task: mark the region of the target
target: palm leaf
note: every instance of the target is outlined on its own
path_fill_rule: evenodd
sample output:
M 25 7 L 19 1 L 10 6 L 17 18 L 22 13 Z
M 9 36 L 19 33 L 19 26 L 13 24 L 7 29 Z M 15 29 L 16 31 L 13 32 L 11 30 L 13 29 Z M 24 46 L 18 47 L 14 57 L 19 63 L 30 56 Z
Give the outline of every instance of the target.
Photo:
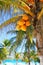
M 3 41 L 4 45 L 6 46 L 10 46 L 11 44 L 10 40 L 7 39 Z
M 10 40 L 11 44 L 16 38 L 16 36 L 15 36 L 11 38 Z
M 33 18 L 34 14 L 30 11 L 30 7 L 26 3 L 20 0 L 14 2 L 14 1 L 9 1 L 8 3 L 7 1 L 4 0 L 4 1 L 3 0 L 2 1 L 0 0 L 0 4 L 2 7 L 1 7 L 2 8 L 2 7 L 5 7 L 4 9 L 9 8 L 12 5 L 13 7 L 15 6 L 25 11 L 27 14 L 31 15 Z M 6 7 L 5 7 L 6 6 Z
M 28 38 L 25 45 L 25 51 L 28 51 L 29 53 L 30 44 L 31 46 L 31 42 Z
M 33 18 L 34 16 L 34 15 L 31 11 L 29 6 L 24 2 L 20 0 L 17 2 L 19 3 L 15 2 L 14 1 L 14 5 L 19 8 L 21 9 L 26 13 L 32 16 Z
M 17 7 L 23 10 L 28 14 L 32 16 L 34 16 L 34 15 L 30 10 L 28 5 L 24 2 L 20 0 L 21 1 L 15 1 L 14 3 L 11 1 L 9 1 L 11 6 L 12 3 L 12 5 Z M 14 17 L 6 21 L 0 25 L 0 28 L 4 28 L 2 27 L 9 25 L 10 23 L 14 23 L 15 21 L 18 17 L 17 15 L 16 17 Z M 3 3 L 4 2 L 4 4 L 8 3 L 8 5 L 10 4 L 6 1 L 2 1 L 1 2 L 2 4 L 0 5 L 4 6 Z M 6 6 L 7 6 L 7 5 L 6 4 Z
M 5 60 L 7 58 L 8 52 L 6 48 L 0 48 L 0 60 Z
M 10 0 L 9 2 L 5 0 L 0 0 L 0 11 L 1 9 L 4 10 L 2 9 L 6 10 L 10 9 L 10 7 L 12 3 Z
M 33 35 L 32 34 L 34 29 L 32 25 L 28 27 L 27 26 L 27 30 L 26 33 L 29 38 L 32 44 L 33 40 Z
M 11 33 L 12 35 L 14 32 L 14 34 L 18 32 L 19 31 L 13 30 L 11 30 L 6 33 L 9 34 Z
M 11 23 L 15 23 L 20 16 L 19 14 L 18 16 L 16 16 L 12 18 L 11 18 L 0 25 L 0 29 L 10 24 Z M 21 16 L 22 16 L 22 15 L 21 14 Z
M 39 19 L 37 20 L 40 20 L 43 14 L 43 7 L 39 14 L 37 18 Z
M 18 46 L 21 45 L 22 42 L 25 36 L 24 33 L 24 31 L 18 31 L 18 33 L 16 37 L 16 43 Z
M 10 49 L 10 53 L 12 50 L 13 49 L 16 51 L 19 46 L 20 46 L 22 42 L 25 37 L 25 35 L 23 31 L 19 31 L 16 36 L 16 41 L 14 41 Z M 13 39 L 14 39 L 14 38 L 13 37 Z

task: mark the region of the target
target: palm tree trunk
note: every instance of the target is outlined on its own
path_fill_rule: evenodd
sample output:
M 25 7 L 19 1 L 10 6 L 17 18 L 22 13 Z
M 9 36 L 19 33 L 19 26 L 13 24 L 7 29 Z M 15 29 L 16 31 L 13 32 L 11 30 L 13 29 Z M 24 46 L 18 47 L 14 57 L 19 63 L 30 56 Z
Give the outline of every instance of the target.
M 41 33 L 37 33 L 36 42 L 37 40 L 37 47 L 39 55 L 40 63 L 40 65 L 43 65 L 43 35 L 41 30 L 40 28 Z
M 38 51 L 40 60 L 40 65 L 43 65 L 43 17 L 40 18 L 42 19 L 38 22 L 39 24 L 40 25 L 36 27 L 38 28 L 36 28 L 38 32 L 37 33 L 36 38 Z M 40 27 L 39 28 L 39 26 L 40 26 Z
M 43 65 L 43 56 L 38 57 L 40 58 L 40 65 Z

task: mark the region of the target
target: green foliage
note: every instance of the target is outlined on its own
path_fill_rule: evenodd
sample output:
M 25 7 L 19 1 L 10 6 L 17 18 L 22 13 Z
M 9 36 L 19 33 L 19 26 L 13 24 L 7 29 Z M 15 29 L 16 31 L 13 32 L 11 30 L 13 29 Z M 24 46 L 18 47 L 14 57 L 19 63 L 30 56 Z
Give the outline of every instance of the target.
M 20 57 L 19 58 L 20 54 L 15 52 L 15 58 L 17 61 Z
M 0 0 L 0 9 L 2 11 L 4 10 L 4 11 L 9 11 L 12 6 L 13 10 L 15 10 L 15 7 L 20 9 L 23 10 L 24 13 L 26 13 L 27 15 L 30 16 L 30 18 L 32 18 L 31 22 L 32 22 L 32 25 L 29 26 L 29 27 L 28 26 L 26 32 L 20 30 L 20 31 L 16 31 L 16 30 L 12 31 L 12 32 L 10 31 L 12 34 L 13 32 L 16 33 L 16 36 L 14 37 L 9 41 L 9 40 L 6 40 L 4 41 L 5 46 L 10 46 L 11 45 L 10 52 L 12 52 L 14 48 L 14 51 L 17 51 L 18 47 L 21 46 L 21 45 L 24 39 L 26 40 L 26 43 L 25 42 L 23 43 L 25 45 L 25 53 L 24 53 L 24 59 L 23 59 L 25 62 L 29 62 L 31 58 L 33 60 L 36 62 L 36 61 L 39 61 L 37 57 L 37 54 L 36 55 L 34 51 L 31 52 L 30 49 L 33 50 L 35 46 L 35 44 L 33 40 L 33 30 L 34 30 L 34 27 L 33 27 L 33 21 L 32 20 L 34 20 L 34 17 L 36 14 L 34 14 L 34 12 L 31 11 L 31 8 L 29 8 L 29 4 L 26 2 L 26 0 Z M 8 20 L 3 23 L 0 25 L 0 28 L 3 28 L 4 26 L 6 26 L 12 23 L 16 24 L 19 18 L 20 17 L 23 15 L 23 14 L 11 18 L 11 19 Z M 33 7 L 33 10 L 35 10 L 38 9 L 36 8 L 36 5 Z M 16 54 L 16 59 L 20 58 L 18 56 L 19 54 Z M 14 14 L 14 11 L 13 11 L 13 14 Z M 13 40 L 16 40 L 13 42 Z M 5 54 L 5 56 L 7 55 Z M 1 55 L 0 56 L 2 57 Z M 25 8 L 25 7 L 27 7 Z M 10 33 L 8 32 L 8 33 Z M 13 43 L 11 44 L 11 43 Z M 3 51 L 5 51 L 3 50 Z M 30 54 L 28 55 L 28 54 Z M 35 8 L 35 9 L 34 8 Z M 43 10 L 42 10 L 43 11 Z M 36 12 L 36 11 L 35 11 Z M 42 13 L 41 13 L 42 14 Z M 36 17 L 37 18 L 37 17 Z M 39 17 L 40 18 L 40 17 Z M 36 19 L 35 19 L 36 20 Z M 36 21 L 35 21 L 36 22 Z M 16 26 L 15 26 L 16 27 Z M 25 44 L 24 43 L 25 43 Z M 33 49 L 32 48 L 33 48 Z M 2 52 L 1 52 L 2 53 Z M 5 53 L 5 52 L 4 53 Z M 3 54 L 4 55 L 4 54 Z
M 19 16 L 15 16 L 6 21 L 0 25 L 0 28 L 3 28 L 8 25 L 12 23 L 16 23 L 16 22 L 20 16 L 23 16 L 21 15 L 17 15 Z
M 33 34 L 32 34 L 34 29 L 32 25 L 28 27 L 27 26 L 27 30 L 26 33 L 29 38 L 32 44 L 33 40 Z
M 4 47 L 5 48 L 0 48 L 0 60 L 5 60 L 6 59 L 8 54 L 9 54 L 7 49 Z
M 11 44 L 11 42 L 7 39 L 3 41 L 4 45 L 6 46 L 10 46 Z
M 25 37 L 24 31 L 18 31 L 15 38 L 16 39 L 13 43 L 13 46 L 12 44 L 11 49 L 13 49 L 14 47 L 15 50 L 21 45 L 23 40 Z M 12 39 L 13 41 L 14 39 L 14 38 Z
M 30 52 L 30 57 L 31 61 L 37 62 L 41 62 L 40 61 L 38 57 L 38 55 L 34 50 Z
M 40 61 L 36 52 L 34 51 L 30 51 L 30 53 L 26 52 L 24 52 L 24 55 L 22 61 L 27 62 L 31 62 L 32 61 L 36 62 L 40 62 Z

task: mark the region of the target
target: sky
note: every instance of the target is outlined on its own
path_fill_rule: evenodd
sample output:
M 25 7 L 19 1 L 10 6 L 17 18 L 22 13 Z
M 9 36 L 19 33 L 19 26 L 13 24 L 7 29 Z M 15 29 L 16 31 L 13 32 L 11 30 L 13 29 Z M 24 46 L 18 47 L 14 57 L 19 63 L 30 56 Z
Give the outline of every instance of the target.
M 0 30 L 0 43 L 2 43 L 2 41 L 6 39 L 9 39 L 14 35 L 6 34 L 8 32 L 8 28 L 10 29 L 12 29 L 13 25 L 11 28 L 9 28 L 11 25 L 11 23 L 9 26 L 5 28 Z M 7 12 L 6 13 L 5 15 L 3 10 L 1 17 L 0 15 L 0 25 L 4 22 L 12 17 L 12 11 L 11 13 Z
M 10 30 L 15 28 L 13 28 L 14 25 L 11 24 L 11 25 L 9 25 L 9 26 L 3 29 L 0 29 L 0 43 L 3 43 L 3 42 L 5 39 L 9 39 L 14 36 L 14 34 L 6 34 L 8 32 L 8 28 Z M 9 12 L 6 12 L 6 14 L 4 14 L 4 11 L 2 12 L 2 15 L 0 16 L 0 26 L 3 22 L 9 19 L 12 17 L 12 11 L 9 13 Z M 10 61 L 7 60 L 7 61 L 5 62 L 6 65 L 15 65 L 16 61 L 12 62 L 11 60 Z M 18 62 L 18 65 L 27 65 L 26 63 L 23 63 L 23 62 Z M 34 65 L 34 63 L 31 63 L 31 65 Z M 1 13 L 1 12 L 0 12 Z M 12 25 L 12 26 L 11 26 Z M 9 28 L 10 27 L 10 28 Z M 3 64 L 2 64 L 3 65 Z
M 17 9 L 17 12 L 15 12 L 15 14 L 12 15 L 12 12 L 13 12 L 13 8 L 11 8 L 10 12 L 7 11 L 5 14 L 4 11 L 2 11 L 2 15 L 1 15 L 1 11 L 0 11 L 0 26 L 3 22 L 5 22 L 6 20 L 9 20 L 12 17 L 16 16 L 17 15 L 24 12 L 19 10 L 19 9 Z M 6 32 L 7 32 L 12 29 L 12 30 L 14 30 L 14 27 L 13 28 L 14 24 L 11 24 L 7 26 L 6 28 L 0 30 L 0 44 L 4 39 L 10 39 L 13 36 L 13 34 L 12 35 L 11 34 L 6 34 Z M 10 29 L 8 30 L 8 29 Z M 19 12 L 20 11 L 20 12 Z

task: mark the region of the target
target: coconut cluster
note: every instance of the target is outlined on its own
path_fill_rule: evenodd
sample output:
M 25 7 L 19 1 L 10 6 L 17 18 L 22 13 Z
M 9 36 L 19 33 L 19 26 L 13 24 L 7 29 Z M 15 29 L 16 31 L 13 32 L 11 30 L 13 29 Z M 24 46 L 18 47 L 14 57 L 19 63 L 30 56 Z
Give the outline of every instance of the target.
M 29 17 L 25 14 L 24 14 L 21 19 L 17 22 L 16 30 L 20 31 L 18 30 L 26 31 L 27 27 L 31 25 L 30 20 L 29 22 Z

